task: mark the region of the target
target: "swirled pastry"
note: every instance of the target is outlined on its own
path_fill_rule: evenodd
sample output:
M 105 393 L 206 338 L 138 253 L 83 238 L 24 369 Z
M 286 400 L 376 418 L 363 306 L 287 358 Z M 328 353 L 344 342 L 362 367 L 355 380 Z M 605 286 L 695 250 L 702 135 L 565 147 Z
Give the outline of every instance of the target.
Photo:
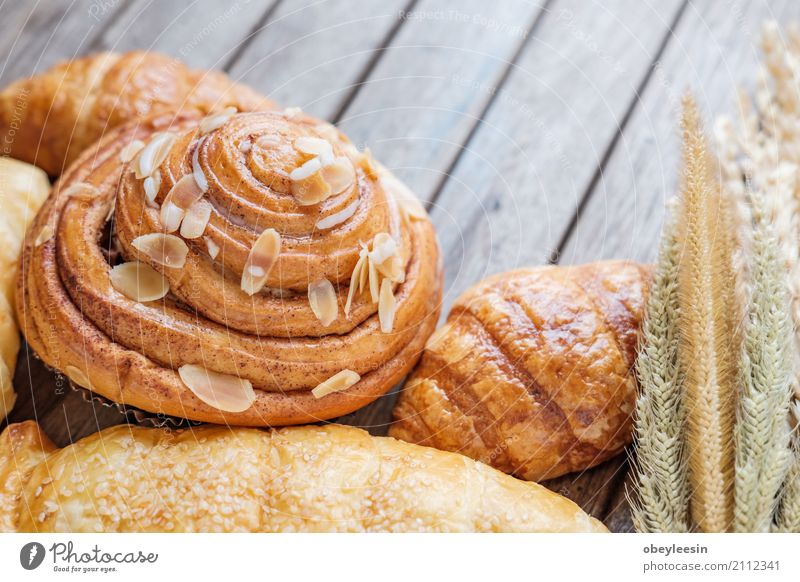
M 25 163 L 4 157 L 0 159 L 0 240 L 0 421 L 7 416 L 14 404 L 16 396 L 13 390 L 13 377 L 19 346 L 19 332 L 14 317 L 13 308 L 14 292 L 19 256 L 25 231 L 50 191 L 50 185 L 46 175 L 40 169 Z
M 330 418 L 353 411 L 383 394 L 412 368 L 436 323 L 441 295 L 441 268 L 434 230 L 418 201 L 394 178 L 332 126 L 293 110 L 239 114 L 230 109 L 201 118 L 191 114 L 157 116 L 118 128 L 81 156 L 60 179 L 26 240 L 17 306 L 26 337 L 41 358 L 78 384 L 119 403 L 195 420 L 256 426 L 292 424 Z
M 490 277 L 470 289 L 456 301 L 444 325 L 429 340 L 419 366 L 405 386 L 395 410 L 390 435 L 408 441 L 462 453 L 514 475 L 536 481 L 591 467 L 617 454 L 631 441 L 632 417 L 636 395 L 636 381 L 632 370 L 649 279 L 649 268 L 629 262 L 610 261 L 572 267 L 547 267 L 523 269 Z
M 104 134 L 116 126 L 154 114 L 196 109 L 204 113 L 233 106 L 241 110 L 273 109 L 271 102 L 247 87 L 231 82 L 224 74 L 213 71 L 193 71 L 177 60 L 157 53 L 135 51 L 122 54 L 106 52 L 63 62 L 43 73 L 13 83 L 0 93 L 0 138 L 5 145 L 7 155 L 39 166 L 52 176 L 57 176 L 85 150 Z
M 382 437 L 372 437 L 363 430 L 338 425 L 297 427 L 271 431 L 207 426 L 175 433 L 124 425 L 107 429 L 60 450 L 52 445 L 33 422 L 10 425 L 0 436 L 0 532 L 167 532 L 421 531 L 602 532 L 606 529 L 569 500 L 536 484 L 520 481 L 467 458 Z

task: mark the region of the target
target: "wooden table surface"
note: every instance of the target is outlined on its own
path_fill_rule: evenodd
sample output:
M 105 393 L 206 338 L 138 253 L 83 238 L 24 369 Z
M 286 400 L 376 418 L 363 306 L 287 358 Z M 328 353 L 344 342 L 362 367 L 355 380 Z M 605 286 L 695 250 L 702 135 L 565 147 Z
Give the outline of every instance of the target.
M 61 60 L 95 51 L 144 49 L 169 53 L 196 67 L 221 69 L 285 105 L 296 106 L 339 125 L 359 147 L 369 147 L 378 159 L 398 173 L 427 205 L 439 234 L 446 265 L 445 311 L 459 293 L 484 276 L 516 267 L 549 263 L 574 264 L 606 258 L 653 259 L 666 199 L 675 192 L 679 159 L 676 119 L 681 95 L 691 88 L 707 116 L 734 111 L 736 87 L 754 80 L 762 21 L 800 19 L 798 0 L 474 0 L 260 0 L 160 2 L 153 0 L 44 0 L 25 2 L 4 0 L 0 5 L 4 33 L 0 38 L 0 85 L 42 70 Z M 85 401 L 23 349 L 15 381 L 19 399 L 9 421 L 36 419 L 60 445 L 126 419 L 118 411 Z M 592 470 L 547 482 L 548 486 L 574 500 L 616 532 L 632 530 L 626 498 L 627 462 L 623 455 Z M 396 392 L 341 420 L 385 435 Z

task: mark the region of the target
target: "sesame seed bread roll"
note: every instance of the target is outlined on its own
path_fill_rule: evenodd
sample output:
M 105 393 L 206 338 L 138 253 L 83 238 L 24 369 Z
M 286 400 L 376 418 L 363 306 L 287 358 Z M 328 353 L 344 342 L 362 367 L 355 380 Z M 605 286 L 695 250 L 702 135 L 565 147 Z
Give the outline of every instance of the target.
M 36 165 L 52 176 L 60 175 L 83 151 L 114 127 L 154 114 L 177 112 L 196 108 L 204 113 L 233 106 L 241 110 L 273 109 L 273 103 L 249 88 L 232 82 L 221 72 L 191 70 L 178 60 L 156 53 L 135 51 L 122 54 L 106 52 L 62 62 L 45 72 L 13 83 L 0 93 L 0 139 L 11 157 Z
M 50 191 L 50 183 L 43 171 L 33 166 L 3 156 L 0 160 L 0 230 L 0 420 L 6 417 L 14 405 L 16 397 L 12 384 L 19 346 L 19 330 L 15 322 L 13 304 L 19 257 L 25 232 Z
M 403 440 L 464 454 L 521 478 L 537 481 L 590 468 L 620 453 L 632 438 L 632 415 L 638 390 L 633 368 L 650 276 L 650 267 L 626 261 L 609 261 L 577 266 L 522 269 L 489 277 L 468 290 L 456 301 L 445 323 L 428 341 L 420 364 L 404 387 L 394 412 L 390 435 Z
M 442 289 L 442 271 L 434 228 L 418 200 L 401 183 L 331 125 L 295 110 L 238 113 L 232 108 L 203 117 L 193 112 L 157 116 L 119 127 L 89 149 L 61 177 L 27 237 L 18 288 L 18 313 L 28 342 L 45 363 L 65 373 L 75 383 L 116 402 L 148 411 L 206 422 L 252 426 L 288 425 L 331 418 L 357 410 L 386 392 L 412 369 L 438 319 Z
M 463 456 L 405 443 L 391 438 L 371 436 L 363 430 L 338 425 L 295 427 L 270 431 L 209 426 L 174 432 L 123 425 L 101 431 L 59 450 L 50 443 L 33 421 L 9 426 L 0 437 L 0 531 L 15 532 L 455 532 L 603 532 L 607 529 L 569 500 L 537 484 L 520 481 Z

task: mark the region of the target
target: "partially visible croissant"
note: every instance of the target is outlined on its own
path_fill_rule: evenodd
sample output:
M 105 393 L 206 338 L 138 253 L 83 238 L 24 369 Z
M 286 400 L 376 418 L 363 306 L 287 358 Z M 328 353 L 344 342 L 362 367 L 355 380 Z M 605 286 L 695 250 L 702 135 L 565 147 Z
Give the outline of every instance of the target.
M 462 453 L 522 478 L 536 481 L 595 466 L 620 452 L 630 442 L 636 385 L 632 370 L 649 278 L 648 267 L 620 260 L 579 266 L 524 269 L 489 277 L 458 298 L 444 326 L 430 337 L 419 366 L 406 385 L 395 410 L 396 421 L 389 434 L 400 439 Z
M 164 113 L 173 116 L 180 111 L 195 109 L 205 113 L 235 105 L 240 111 L 248 111 L 275 108 L 271 102 L 249 88 L 232 82 L 222 73 L 211 71 L 193 71 L 179 61 L 157 53 L 135 51 L 123 54 L 102 53 L 63 62 L 41 74 L 15 82 L 0 93 L 0 135 L 6 155 L 37 165 L 52 176 L 60 175 L 77 156 L 112 128 L 149 115 Z
M 359 429 L 336 425 L 299 427 L 271 431 L 206 426 L 185 431 L 172 432 L 124 425 L 106 429 L 58 451 L 32 422 L 10 425 L 0 437 L 0 531 L 22 532 L 237 531 L 472 531 L 602 532 L 606 528 L 570 501 L 536 484 L 522 482 L 464 457 L 370 435 Z

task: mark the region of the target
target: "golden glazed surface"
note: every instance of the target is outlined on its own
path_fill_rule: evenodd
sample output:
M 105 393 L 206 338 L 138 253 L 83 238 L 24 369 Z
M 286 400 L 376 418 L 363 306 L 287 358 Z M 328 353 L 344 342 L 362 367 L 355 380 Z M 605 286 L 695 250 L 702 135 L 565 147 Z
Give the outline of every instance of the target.
M 164 115 L 121 127 L 84 153 L 61 178 L 27 237 L 18 289 L 18 315 L 29 342 L 47 364 L 65 372 L 72 380 L 112 400 L 148 410 L 203 421 L 255 426 L 292 424 L 334 417 L 358 409 L 385 392 L 412 368 L 435 325 L 441 296 L 441 268 L 434 231 L 427 217 L 412 218 L 392 182 L 332 126 L 294 111 L 235 114 L 210 124 L 196 114 Z M 199 170 L 208 186 L 201 200 L 212 209 L 202 237 L 187 238 L 172 232 L 189 249 L 184 265 L 176 268 L 161 264 L 135 244 L 140 236 L 165 232 L 161 211 L 174 184 Z M 344 313 L 351 275 L 365 247 L 381 232 L 396 240 L 396 260 L 403 280 L 392 285 L 397 307 L 390 333 L 381 332 L 377 303 L 365 292 L 355 294 L 349 314 Z M 298 203 L 291 173 L 312 157 L 298 149 L 299 138 L 329 141 L 337 159 L 347 160 L 356 178 L 342 191 L 312 205 Z M 244 412 L 226 412 L 200 399 L 182 380 L 177 370 L 187 364 L 252 383 L 256 400 Z M 139 302 L 118 291 L 109 278 L 113 262 L 142 261 L 164 277 L 171 292 L 162 300 Z M 160 180 L 153 203 L 148 202 L 145 181 L 135 174 L 145 149 L 124 164 L 119 153 L 137 139 L 146 144 L 168 131 L 177 137 L 156 172 Z M 242 277 L 259 234 L 271 228 L 280 236 L 280 254 L 266 273 L 265 288 L 251 296 L 242 290 Z M 310 306 L 308 287 L 325 278 L 335 291 L 336 317 L 326 326 Z M 360 375 L 360 381 L 346 389 L 317 399 L 310 390 L 346 368 Z M 316 226 L 327 218 L 341 216 L 346 209 L 353 215 L 325 229 Z
M 420 364 L 402 391 L 389 435 L 408 441 L 462 453 L 520 477 L 536 481 L 595 466 L 621 452 L 632 436 L 632 417 L 637 391 L 633 368 L 649 277 L 649 268 L 629 262 L 610 261 L 572 267 L 545 267 L 524 269 L 496 275 L 477 284 L 456 301 L 445 326 L 430 337 Z
M 38 166 L 52 176 L 58 176 L 82 153 L 101 137 L 119 125 L 155 114 L 194 110 L 205 112 L 235 106 L 240 110 L 268 109 L 274 107 L 271 102 L 247 87 L 232 82 L 221 72 L 192 70 L 178 60 L 153 52 L 133 51 L 122 54 L 106 52 L 62 62 L 44 73 L 14 82 L 0 93 L 0 136 L 10 156 Z
M 271 431 L 207 426 L 184 431 L 169 432 L 123 425 L 107 429 L 60 450 L 52 445 L 33 422 L 11 425 L 0 436 L 0 532 L 291 532 L 295 531 L 392 532 L 412 531 L 603 532 L 607 529 L 569 500 L 536 484 L 523 482 L 462 456 L 371 435 L 358 429 L 336 425 L 297 427 Z

